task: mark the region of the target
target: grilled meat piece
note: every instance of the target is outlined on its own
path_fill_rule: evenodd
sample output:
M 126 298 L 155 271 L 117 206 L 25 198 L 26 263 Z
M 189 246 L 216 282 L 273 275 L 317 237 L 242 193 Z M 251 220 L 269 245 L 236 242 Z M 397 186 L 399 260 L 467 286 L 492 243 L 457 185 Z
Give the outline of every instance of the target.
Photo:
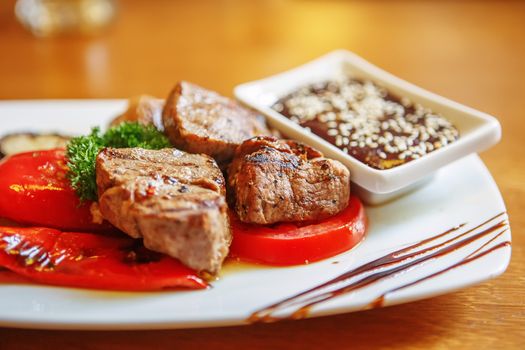
M 118 149 L 106 148 L 99 153 L 96 163 L 96 171 L 100 210 L 105 219 L 134 238 L 143 238 L 145 246 L 149 249 L 167 254 L 178 259 L 186 265 L 196 270 L 216 274 L 228 252 L 231 237 L 225 197 L 225 181 L 221 172 L 212 158 L 204 155 L 190 154 L 175 149 L 147 150 L 138 148 Z
M 193 153 L 203 153 L 212 156 L 219 164 L 223 164 L 231 160 L 235 150 L 243 141 L 257 135 L 270 135 L 270 131 L 266 127 L 261 116 L 239 105 L 234 101 L 218 94 L 187 82 L 178 82 L 166 102 L 163 112 L 163 121 L 165 129 L 170 140 L 177 148 Z
M 256 137 L 244 142 L 237 150 L 228 170 L 228 187 L 233 195 L 234 207 L 241 221 L 259 224 L 269 224 L 279 222 L 293 222 L 327 218 L 338 213 L 347 206 L 350 194 L 349 171 L 344 165 L 337 161 L 325 158 L 320 152 L 310 147 L 294 141 L 286 140 L 278 140 L 272 137 Z
M 165 100 L 147 95 L 141 95 L 141 96 L 130 98 L 128 104 L 128 109 L 121 115 L 115 118 L 110 124 L 110 126 L 115 126 L 125 122 L 138 122 L 145 125 L 153 124 L 158 130 L 163 131 L 164 127 L 162 121 L 162 111 Z

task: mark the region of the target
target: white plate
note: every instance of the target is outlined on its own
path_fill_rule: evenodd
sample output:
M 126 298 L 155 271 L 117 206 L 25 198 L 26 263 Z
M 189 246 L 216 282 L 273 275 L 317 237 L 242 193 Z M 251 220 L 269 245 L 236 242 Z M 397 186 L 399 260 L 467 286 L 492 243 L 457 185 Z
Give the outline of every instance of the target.
M 435 258 L 406 269 L 399 269 L 399 265 L 410 263 L 405 261 L 343 281 L 319 293 L 347 286 L 362 278 L 374 279 L 387 270 L 398 269 L 398 273 L 388 275 L 384 278 L 313 306 L 308 315 L 312 317 L 360 310 L 365 308 L 404 303 L 453 291 L 494 277 L 504 272 L 510 260 L 510 231 L 503 201 L 496 185 L 480 159 L 473 155 L 447 166 L 426 186 L 402 198 L 385 205 L 367 208 L 370 225 L 368 236 L 356 249 L 327 260 L 309 265 L 285 268 L 260 267 L 239 269 L 235 266 L 226 266 L 223 277 L 208 290 L 196 291 L 145 293 L 106 292 L 32 285 L 0 284 L 0 326 L 64 329 L 135 329 L 180 328 L 245 324 L 253 313 L 275 303 L 320 284 L 379 257 L 464 223 L 465 225 L 439 240 L 427 243 L 426 247 L 433 246 L 449 238 L 462 236 L 450 244 L 470 242 L 449 254 L 439 256 L 437 247 L 408 261 L 434 254 Z M 105 124 L 108 119 L 125 107 L 125 101 L 108 101 L 42 101 L 0 102 L 0 134 L 21 130 L 28 131 L 60 131 L 70 133 L 85 133 L 91 125 Z M 291 304 L 275 310 L 271 317 L 285 317 L 305 304 L 305 300 L 293 300 Z M 376 301 L 386 292 L 434 274 L 420 282 L 385 295 L 383 304 Z M 481 247 L 486 254 L 469 262 L 463 260 Z M 482 227 L 467 231 L 499 214 L 499 216 Z M 496 230 L 483 233 L 483 229 L 496 226 Z M 305 297 L 321 297 L 314 293 Z M 459 263 L 456 268 L 447 269 Z
M 405 81 L 377 67 L 351 52 L 344 50 L 337 50 L 291 70 L 261 80 L 245 83 L 235 88 L 235 96 L 244 103 L 266 115 L 271 125 L 286 135 L 315 147 L 331 158 L 339 160 L 350 169 L 352 181 L 357 185 L 363 199 L 370 204 L 376 204 L 387 201 L 409 191 L 428 178 L 438 169 L 464 156 L 487 149 L 499 141 L 501 134 L 501 128 L 497 119 L 487 114 L 437 95 Z M 288 119 L 271 108 L 278 99 L 303 86 L 338 78 L 346 75 L 372 81 L 386 88 L 398 96 L 407 97 L 412 101 L 443 115 L 457 127 L 460 133 L 459 139 L 453 143 L 405 164 L 386 170 L 375 169 L 359 161 L 323 139 Z

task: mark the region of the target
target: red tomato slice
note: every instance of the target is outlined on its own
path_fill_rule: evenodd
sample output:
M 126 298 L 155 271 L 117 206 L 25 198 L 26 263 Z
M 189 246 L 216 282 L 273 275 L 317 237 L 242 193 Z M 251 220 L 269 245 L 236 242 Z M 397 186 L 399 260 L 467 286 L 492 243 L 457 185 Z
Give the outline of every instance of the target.
M 351 196 L 348 207 L 340 213 L 328 219 L 301 225 L 286 223 L 269 226 L 264 226 L 242 223 L 235 215 L 231 215 L 231 222 L 233 233 L 233 239 L 230 251 L 232 257 L 245 261 L 275 265 L 292 265 L 303 264 L 320 260 L 339 254 L 350 249 L 359 243 L 364 237 L 367 226 L 367 221 L 363 205 L 356 196 Z
M 179 287 L 190 288 L 205 288 L 207 283 L 177 260 L 162 254 L 150 251 L 143 247 L 140 241 L 125 237 L 106 236 L 90 233 L 64 232 L 47 228 L 22 228 L 0 227 L 0 266 L 8 269 L 35 282 L 54 285 L 97 289 L 138 291 L 157 290 Z
M 30 152 L 13 155 L 0 161 L 0 216 L 17 222 L 40 226 L 53 227 L 65 230 L 83 231 L 106 230 L 110 228 L 109 224 L 96 224 L 92 222 L 92 215 L 90 211 L 91 202 L 80 203 L 66 176 L 67 168 L 66 164 L 65 151 L 60 149 Z

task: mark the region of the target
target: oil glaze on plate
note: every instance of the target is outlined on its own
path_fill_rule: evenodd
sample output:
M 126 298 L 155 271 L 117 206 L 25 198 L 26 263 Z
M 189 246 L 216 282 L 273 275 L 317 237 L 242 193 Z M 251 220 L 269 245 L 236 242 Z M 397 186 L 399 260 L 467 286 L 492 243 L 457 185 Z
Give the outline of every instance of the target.
M 494 180 L 480 159 L 475 154 L 447 165 L 426 185 L 408 195 L 386 204 L 366 208 L 370 224 L 366 239 L 353 250 L 323 261 L 308 265 L 282 268 L 243 266 L 228 262 L 221 277 L 209 290 L 144 293 L 109 292 L 53 287 L 29 284 L 0 284 L 0 326 L 55 329 L 143 329 L 182 328 L 235 325 L 342 313 L 409 302 L 454 291 L 500 275 L 507 268 L 511 253 L 511 236 L 505 206 Z M 127 102 L 119 100 L 86 101 L 32 101 L 0 102 L 0 135 L 16 131 L 56 131 L 71 134 L 86 133 L 91 126 L 107 124 L 108 120 L 125 108 Z

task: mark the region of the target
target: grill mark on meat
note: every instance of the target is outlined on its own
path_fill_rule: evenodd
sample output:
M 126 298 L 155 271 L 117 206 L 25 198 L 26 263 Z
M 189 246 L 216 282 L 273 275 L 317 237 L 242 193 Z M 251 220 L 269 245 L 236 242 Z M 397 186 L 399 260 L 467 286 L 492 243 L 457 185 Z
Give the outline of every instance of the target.
M 276 152 L 280 152 L 270 147 L 263 147 L 262 152 L 258 152 L 245 156 L 245 161 L 256 164 L 273 163 L 279 165 L 283 169 L 288 169 L 292 170 L 296 169 L 299 165 L 297 157 L 282 155 L 286 158 L 283 160 L 276 159 L 276 157 L 271 153 Z

